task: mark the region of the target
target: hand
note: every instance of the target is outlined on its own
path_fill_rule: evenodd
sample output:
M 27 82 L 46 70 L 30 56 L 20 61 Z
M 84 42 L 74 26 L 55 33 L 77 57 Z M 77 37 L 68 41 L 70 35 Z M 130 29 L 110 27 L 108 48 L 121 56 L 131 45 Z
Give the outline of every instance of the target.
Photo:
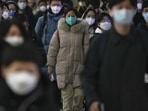
M 99 102 L 96 101 L 94 102 L 90 105 L 90 111 L 100 111 L 99 108 Z

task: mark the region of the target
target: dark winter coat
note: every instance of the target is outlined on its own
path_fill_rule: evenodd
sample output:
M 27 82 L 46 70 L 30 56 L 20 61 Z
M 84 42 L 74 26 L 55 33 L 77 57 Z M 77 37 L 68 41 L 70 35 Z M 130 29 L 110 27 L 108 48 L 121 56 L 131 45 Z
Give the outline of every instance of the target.
M 52 100 L 50 100 L 49 93 L 49 87 L 50 89 L 49 84 L 50 86 L 49 80 L 45 77 L 42 76 L 42 79 L 41 79 L 39 84 L 35 91 L 31 94 L 27 96 L 24 96 L 24 97 L 16 95 L 13 93 L 11 91 L 8 87 L 6 83 L 2 78 L 1 76 L 0 78 L 0 111 L 56 111 L 52 108 L 53 104 L 52 106 Z
M 116 33 L 117 32 L 113 29 L 112 29 L 98 37 L 91 45 L 86 58 L 84 65 L 84 70 L 83 70 L 81 78 L 84 91 L 86 97 L 89 105 L 94 101 L 98 101 L 103 104 L 104 104 L 105 111 L 148 111 L 148 98 L 145 85 L 144 82 L 144 74 L 147 73 L 147 61 L 148 57 L 145 49 L 148 49 L 148 39 L 144 37 L 145 41 L 143 41 L 141 35 L 138 31 L 134 30 L 132 30 L 128 36 L 124 37 L 123 37 Z M 103 43 L 105 43 L 105 45 L 99 45 Z

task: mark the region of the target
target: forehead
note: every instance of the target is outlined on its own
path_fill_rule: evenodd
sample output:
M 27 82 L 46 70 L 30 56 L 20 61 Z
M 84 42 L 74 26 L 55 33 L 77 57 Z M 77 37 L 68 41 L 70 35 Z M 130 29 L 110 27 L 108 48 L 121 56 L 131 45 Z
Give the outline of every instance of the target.
M 62 4 L 61 1 L 57 0 L 54 0 L 50 3 L 53 4 Z
M 25 0 L 17 0 L 20 2 L 28 2 Z
M 122 7 L 123 8 L 127 8 L 131 7 L 134 8 L 130 1 L 131 0 L 123 0 L 123 1 L 113 6 L 113 8 Z M 136 1 L 135 2 L 136 4 Z
M 76 15 L 74 11 L 72 10 L 70 11 L 65 15 Z
M 33 69 L 37 68 L 37 65 L 35 63 L 31 62 L 26 62 L 20 61 L 16 61 L 12 63 L 9 65 L 9 68 L 16 68 L 25 69 L 23 70 L 27 69 L 25 70 L 29 69 Z

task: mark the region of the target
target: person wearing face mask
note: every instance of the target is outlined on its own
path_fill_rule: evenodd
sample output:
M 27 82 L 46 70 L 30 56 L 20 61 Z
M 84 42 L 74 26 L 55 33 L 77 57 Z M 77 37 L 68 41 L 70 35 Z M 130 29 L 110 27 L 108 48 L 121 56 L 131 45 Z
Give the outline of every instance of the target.
M 37 36 L 38 41 L 40 41 L 41 42 L 43 47 L 42 48 L 44 52 L 43 56 L 45 55 L 47 56 L 48 51 L 50 42 L 52 37 L 54 33 L 57 29 L 57 25 L 59 20 L 63 17 L 64 11 L 63 2 L 64 4 L 63 0 L 51 0 L 49 1 L 50 7 L 50 9 L 49 9 L 47 14 L 43 16 L 42 16 L 39 18 L 35 27 L 35 31 Z M 53 102 L 55 106 L 58 109 L 56 110 L 60 110 L 61 104 L 60 90 L 58 89 L 57 84 L 56 78 L 55 75 L 56 75 L 54 72 L 54 78 L 51 83 L 52 87 L 51 93 L 52 97 L 56 98 Z M 48 70 L 48 67 L 46 63 L 45 66 L 41 68 L 42 73 L 47 74 Z
M 15 21 L 5 20 L 6 21 L 2 21 L 0 24 L 0 34 L 1 38 L 0 36 L 0 41 L 2 41 L 12 46 L 16 46 L 21 44 L 28 39 L 26 38 L 27 34 L 25 29 L 19 22 Z
M 38 6 L 39 10 L 35 16 L 36 18 L 37 21 L 39 17 L 44 16 L 47 14 L 47 5 L 46 0 L 41 0 L 38 2 Z
M 144 76 L 147 72 L 148 46 L 148 37 L 143 35 L 136 29 L 132 26 L 133 18 L 135 14 L 137 5 L 135 0 L 110 0 L 109 2 L 110 14 L 113 19 L 113 27 L 108 31 L 102 34 L 94 40 L 89 49 L 84 63 L 84 68 L 81 75 L 81 80 L 83 89 L 88 103 L 89 111 L 148 111 L 148 93 L 144 83 Z
M 97 36 L 101 34 L 106 31 L 110 30 L 112 25 L 112 20 L 111 16 L 107 13 L 104 12 L 102 13 L 99 15 L 98 15 L 97 19 L 97 23 L 98 25 L 96 29 L 95 30 L 95 35 L 97 35 Z
M 48 56 L 47 54 L 48 73 L 51 77 L 54 72 L 55 67 L 56 69 L 56 74 L 57 78 L 58 88 L 61 89 L 61 93 L 63 101 L 63 111 L 83 111 L 83 100 L 84 98 L 81 86 L 80 78 L 80 74 L 83 68 L 83 61 L 88 49 L 89 43 L 88 29 L 89 27 L 87 22 L 82 20 L 77 19 L 78 15 L 76 10 L 72 8 L 69 8 L 65 13 L 65 17 L 59 20 L 57 31 L 54 34 L 51 40 L 49 47 Z
M 29 30 L 34 31 L 34 29 L 36 22 L 35 16 L 34 16 L 31 8 L 27 6 L 27 0 L 18 0 L 18 2 L 17 2 L 19 10 L 18 11 L 19 14 L 24 14 L 27 18 L 29 20 L 29 24 L 30 24 Z
M 0 105 L 1 110 L 6 111 L 55 111 L 52 105 L 52 100 L 51 100 L 49 95 L 50 87 L 50 83 L 49 78 L 44 75 L 41 75 L 39 71 L 40 63 L 41 62 L 40 53 L 37 52 L 35 47 L 29 44 L 25 44 L 27 45 L 22 45 L 15 47 L 7 47 L 4 51 L 2 55 L 1 61 L 0 82 L 0 89 L 1 87 L 0 96 Z
M 142 12 L 143 19 L 142 19 L 140 24 L 139 24 L 138 28 L 141 32 L 142 34 L 146 36 L 148 33 L 148 1 L 144 1 L 143 3 Z
M 36 15 L 38 11 L 37 2 L 39 1 L 37 0 L 38 1 L 34 0 L 27 0 L 27 6 L 31 8 L 34 16 L 35 15 Z
M 90 8 L 91 9 L 87 9 L 84 14 L 83 13 L 82 19 L 86 20 L 89 25 L 89 36 L 90 40 L 94 35 L 95 34 L 96 22 L 96 11 L 95 10 Z
M 8 6 L 5 4 L 3 5 L 2 14 L 2 20 L 9 20 L 10 19 Z
M 9 17 L 12 19 L 15 15 L 16 17 L 17 13 L 18 9 L 17 4 L 15 0 L 7 0 L 7 3 L 6 1 L 9 11 Z

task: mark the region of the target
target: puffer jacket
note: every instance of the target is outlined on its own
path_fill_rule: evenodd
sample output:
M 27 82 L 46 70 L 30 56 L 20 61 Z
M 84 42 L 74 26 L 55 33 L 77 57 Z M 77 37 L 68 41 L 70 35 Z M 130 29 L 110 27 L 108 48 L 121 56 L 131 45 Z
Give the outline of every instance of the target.
M 59 22 L 57 31 L 55 32 L 53 36 L 50 44 L 47 58 L 48 62 L 49 70 L 48 68 L 49 73 L 52 73 L 55 67 L 56 67 L 57 80 L 59 89 L 60 89 L 64 88 L 66 84 L 72 84 L 74 88 L 75 87 L 79 87 L 81 85 L 80 80 L 80 74 L 83 68 L 83 61 L 89 45 L 88 26 L 87 22 L 80 20 L 77 21 L 77 24 L 71 27 L 67 25 L 64 18 L 62 18 Z

